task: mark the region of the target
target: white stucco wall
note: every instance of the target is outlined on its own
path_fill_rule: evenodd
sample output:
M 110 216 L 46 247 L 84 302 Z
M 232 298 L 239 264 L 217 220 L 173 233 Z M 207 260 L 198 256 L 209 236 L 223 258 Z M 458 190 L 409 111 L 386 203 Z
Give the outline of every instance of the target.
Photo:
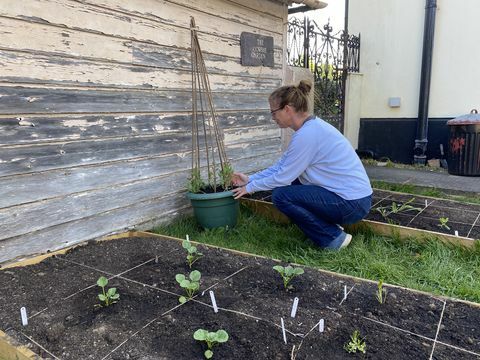
M 418 114 L 418 101 L 425 12 L 425 0 L 350 0 L 349 25 L 350 33 L 361 33 L 361 63 L 360 70 L 363 75 L 361 113 L 361 118 L 416 118 Z M 469 112 L 471 108 L 480 106 L 479 76 L 476 76 L 476 64 L 480 56 L 480 47 L 475 46 L 480 29 L 478 18 L 480 7 L 480 0 L 437 0 L 437 5 L 432 72 L 429 117 L 452 117 Z M 388 103 L 389 97 L 401 97 L 401 104 L 400 108 L 389 108 Z

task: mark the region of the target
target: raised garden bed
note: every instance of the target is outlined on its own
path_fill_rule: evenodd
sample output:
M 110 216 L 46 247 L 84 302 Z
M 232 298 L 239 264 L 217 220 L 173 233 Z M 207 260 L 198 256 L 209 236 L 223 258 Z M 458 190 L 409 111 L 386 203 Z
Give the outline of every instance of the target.
M 403 359 L 480 359 L 480 335 L 478 331 L 480 308 L 474 304 L 447 299 L 387 285 L 386 303 L 381 304 L 375 299 L 376 283 L 304 267 L 305 273 L 293 279 L 290 290 L 285 290 L 279 274 L 271 268 L 279 262 L 199 244 L 199 249 L 205 255 L 192 266 L 202 273 L 200 291 L 195 300 L 180 304 L 178 299 L 183 293 L 175 280 L 175 274 L 190 272 L 180 240 L 134 232 L 130 237 L 98 242 L 78 247 L 30 266 L 7 267 L 0 271 L 0 329 L 7 334 L 10 343 L 25 346 L 33 352 L 18 358 L 33 359 L 36 355 L 50 359 L 203 359 L 204 347 L 193 339 L 193 333 L 200 328 L 212 331 L 223 329 L 229 333 L 229 340 L 214 349 L 214 359 Z M 107 307 L 99 307 L 97 279 L 101 276 L 109 277 L 109 287 L 117 287 L 120 301 Z M 367 345 L 367 354 L 348 354 L 343 348 L 355 330 L 359 330 Z M 10 348 L 10 356 L 0 336 L 0 358 L 15 359 Z M 29 317 L 28 326 L 21 325 L 19 308 L 26 306 Z M 214 313 L 208 290 L 213 290 L 220 312 Z M 290 317 L 294 298 L 299 299 L 296 317 Z M 281 317 L 285 323 L 286 344 L 281 327 Z M 319 322 L 324 319 L 324 332 L 319 331 Z M 345 287 L 349 293 L 345 300 Z
M 420 236 L 431 235 L 436 236 L 442 240 L 472 246 L 473 240 L 480 239 L 480 205 L 466 203 L 423 196 L 413 195 L 374 189 L 371 210 L 365 220 L 355 226 L 368 226 L 384 234 L 396 233 L 401 236 Z M 276 209 L 271 202 L 271 192 L 258 192 L 243 200 L 243 203 L 258 212 L 280 222 L 285 222 L 289 220 Z M 406 210 L 395 211 L 404 204 L 408 205 Z M 441 218 L 449 220 L 442 226 Z

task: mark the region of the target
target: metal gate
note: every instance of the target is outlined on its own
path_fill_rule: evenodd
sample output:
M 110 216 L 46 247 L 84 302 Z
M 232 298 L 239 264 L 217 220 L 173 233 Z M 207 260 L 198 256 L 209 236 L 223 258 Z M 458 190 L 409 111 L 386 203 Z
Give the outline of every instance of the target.
M 309 68 L 314 75 L 314 113 L 337 128 L 343 133 L 344 127 L 345 97 L 345 86 L 348 72 L 359 72 L 360 60 L 360 36 L 350 35 L 343 30 L 334 33 L 329 23 L 320 28 L 314 21 L 305 16 L 303 20 L 295 18 L 289 20 L 288 29 L 287 59 L 288 65 Z

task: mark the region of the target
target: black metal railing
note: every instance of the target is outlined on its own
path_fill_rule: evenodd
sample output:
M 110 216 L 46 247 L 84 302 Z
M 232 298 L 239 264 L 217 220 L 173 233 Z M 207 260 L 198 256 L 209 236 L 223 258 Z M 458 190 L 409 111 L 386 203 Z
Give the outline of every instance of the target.
M 360 36 L 347 35 L 343 30 L 335 33 L 329 23 L 320 28 L 315 22 L 306 17 L 302 20 L 295 18 L 289 20 L 288 27 L 287 60 L 289 65 L 307 68 L 311 70 L 314 76 L 314 86 L 315 90 L 314 103 L 314 113 L 329 122 L 343 132 L 345 101 L 345 84 L 348 72 L 359 72 L 360 62 Z

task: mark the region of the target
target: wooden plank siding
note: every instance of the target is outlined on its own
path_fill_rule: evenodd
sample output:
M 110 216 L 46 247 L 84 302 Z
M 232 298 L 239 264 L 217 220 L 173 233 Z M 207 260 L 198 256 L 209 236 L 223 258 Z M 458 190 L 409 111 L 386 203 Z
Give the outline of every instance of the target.
M 60 248 L 100 236 L 134 227 L 146 228 L 189 211 L 190 206 L 184 194 L 191 163 L 191 98 L 190 15 L 195 18 L 227 153 L 235 168 L 250 172 L 264 168 L 277 159 L 281 150 L 280 131 L 271 120 L 267 98 L 269 93 L 283 82 L 286 6 L 281 1 L 261 0 L 1 0 L 0 8 L 0 262 Z M 240 60 L 240 34 L 244 31 L 274 37 L 274 67 L 244 67 Z

